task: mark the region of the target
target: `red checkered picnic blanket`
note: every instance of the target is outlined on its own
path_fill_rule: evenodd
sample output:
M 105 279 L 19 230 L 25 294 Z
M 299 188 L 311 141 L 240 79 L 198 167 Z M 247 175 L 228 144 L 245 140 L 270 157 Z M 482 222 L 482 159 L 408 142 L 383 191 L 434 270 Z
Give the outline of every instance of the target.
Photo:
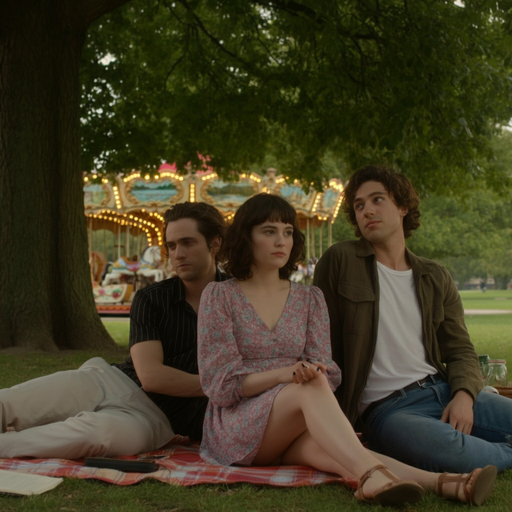
M 199 445 L 189 444 L 187 438 L 176 437 L 163 449 L 131 457 L 118 457 L 127 460 L 150 460 L 158 463 L 162 468 L 152 473 L 127 473 L 111 469 L 85 467 L 82 460 L 46 459 L 0 459 L 0 469 L 17 471 L 48 476 L 88 479 L 97 479 L 118 485 L 131 485 L 148 478 L 152 478 L 171 484 L 187 486 L 199 484 L 236 483 L 243 482 L 262 485 L 293 487 L 337 482 L 356 488 L 358 483 L 354 480 L 342 478 L 336 475 L 319 471 L 309 467 L 299 466 L 249 467 L 218 466 L 206 463 L 199 457 Z

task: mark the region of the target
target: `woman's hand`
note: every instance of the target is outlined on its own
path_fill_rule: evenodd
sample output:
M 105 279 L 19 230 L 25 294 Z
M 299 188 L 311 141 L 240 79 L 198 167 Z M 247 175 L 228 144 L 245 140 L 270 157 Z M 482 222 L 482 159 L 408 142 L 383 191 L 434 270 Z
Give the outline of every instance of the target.
M 294 365 L 247 375 L 242 382 L 242 390 L 245 397 L 250 397 L 255 396 L 279 384 L 295 383 L 299 384 L 307 382 L 318 377 L 327 371 L 327 366 L 321 362 L 299 361 Z
M 318 377 L 327 371 L 327 366 L 322 363 L 318 362 L 304 361 L 299 361 L 291 367 L 293 379 L 289 382 L 293 382 L 297 384 L 301 384 L 309 381 Z

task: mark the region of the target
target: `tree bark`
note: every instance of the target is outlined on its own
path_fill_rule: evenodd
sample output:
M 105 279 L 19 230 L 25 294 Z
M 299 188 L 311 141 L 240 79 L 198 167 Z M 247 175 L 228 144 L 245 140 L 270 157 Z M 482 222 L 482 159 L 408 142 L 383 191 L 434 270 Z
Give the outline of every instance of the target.
M 115 0 L 94 1 L 94 10 L 88 10 L 87 1 L 51 0 L 34 0 L 27 2 L 16 0 L 3 0 L 0 9 L 0 329 L 0 348 L 17 346 L 50 351 L 60 349 L 113 349 L 115 344 L 104 328 L 94 305 L 88 259 L 87 236 L 83 202 L 83 182 L 80 167 L 79 106 L 80 100 L 79 59 L 89 20 L 127 1 Z

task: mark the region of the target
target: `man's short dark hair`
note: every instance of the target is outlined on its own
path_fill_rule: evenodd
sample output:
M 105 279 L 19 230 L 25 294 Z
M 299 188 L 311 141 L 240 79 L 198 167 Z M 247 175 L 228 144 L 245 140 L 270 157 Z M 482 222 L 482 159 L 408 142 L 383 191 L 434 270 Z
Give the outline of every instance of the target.
M 279 269 L 279 275 L 280 279 L 286 279 L 298 268 L 297 263 L 303 261 L 305 255 L 304 246 L 305 238 L 298 225 L 296 211 L 290 203 L 281 197 L 265 193 L 261 193 L 252 197 L 240 206 L 235 215 L 233 222 L 228 228 L 225 241 L 221 249 L 223 258 L 226 262 L 224 268 L 228 274 L 240 280 L 245 280 L 252 277 L 253 251 L 251 235 L 253 227 L 268 221 L 289 224 L 293 225 L 293 246 L 291 250 L 289 259 L 285 266 Z
M 420 225 L 419 197 L 410 181 L 406 176 L 386 167 L 371 165 L 362 168 L 358 170 L 351 176 L 347 185 L 343 192 L 343 200 L 342 207 L 347 216 L 348 221 L 352 224 L 355 229 L 355 235 L 360 238 L 362 234 L 357 223 L 354 207 L 354 202 L 357 191 L 365 182 L 372 181 L 380 182 L 384 187 L 396 205 L 401 208 L 405 208 L 409 211 L 403 219 L 404 237 L 409 238 Z
M 188 218 L 196 220 L 199 232 L 205 237 L 208 249 L 211 249 L 213 240 L 218 237 L 223 240 L 225 235 L 226 225 L 224 217 L 220 211 L 213 206 L 203 202 L 185 202 L 174 205 L 164 213 L 164 242 L 166 246 L 166 232 L 168 224 L 181 219 Z

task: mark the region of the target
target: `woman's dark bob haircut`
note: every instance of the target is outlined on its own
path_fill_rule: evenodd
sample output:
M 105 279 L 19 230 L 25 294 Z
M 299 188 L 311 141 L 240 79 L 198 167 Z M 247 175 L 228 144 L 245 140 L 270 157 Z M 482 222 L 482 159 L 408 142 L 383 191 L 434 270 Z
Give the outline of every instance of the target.
M 289 224 L 293 226 L 293 245 L 288 262 L 279 271 L 279 278 L 288 279 L 291 274 L 297 270 L 299 262 L 303 261 L 305 254 L 304 245 L 305 237 L 298 227 L 296 211 L 290 203 L 281 197 L 265 193 L 261 193 L 252 197 L 242 204 L 235 214 L 233 222 L 228 228 L 226 236 L 221 248 L 222 254 L 221 258 L 225 261 L 224 268 L 228 274 L 240 280 L 245 280 L 252 277 L 251 267 L 253 263 L 253 255 L 251 234 L 254 227 L 268 221 Z

